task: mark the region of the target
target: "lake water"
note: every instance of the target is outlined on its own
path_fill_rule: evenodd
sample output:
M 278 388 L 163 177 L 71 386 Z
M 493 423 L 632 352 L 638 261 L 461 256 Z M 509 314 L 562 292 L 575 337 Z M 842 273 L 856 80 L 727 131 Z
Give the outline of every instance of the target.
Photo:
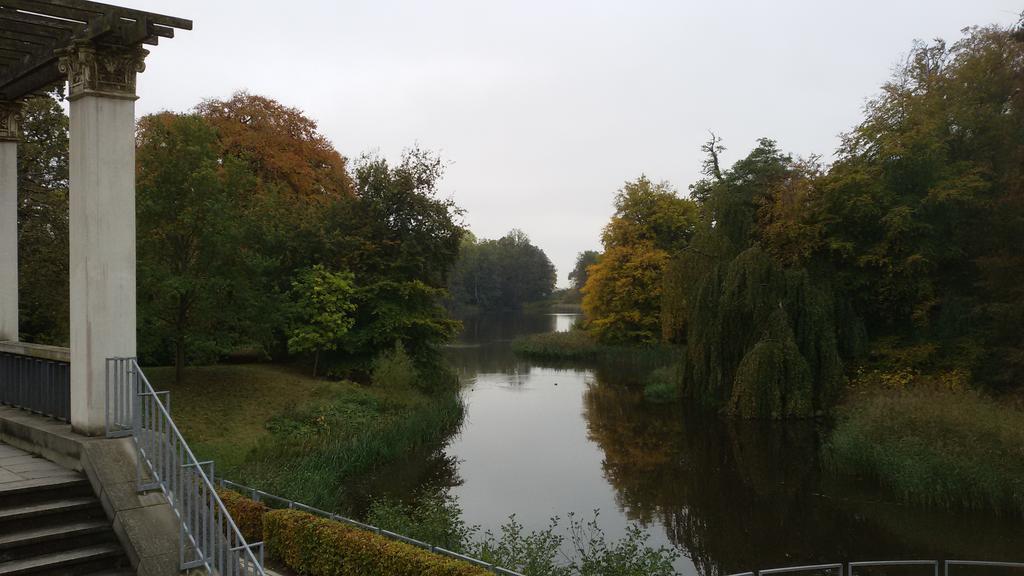
M 467 522 L 495 530 L 512 514 L 529 529 L 544 529 L 550 517 L 574 513 L 587 517 L 598 509 L 601 526 L 610 537 L 621 537 L 632 522 L 648 531 L 653 545 L 676 546 L 683 555 L 675 566 L 680 574 L 709 576 L 771 567 L 862 560 L 963 558 L 1024 561 L 1024 528 L 1019 520 L 994 518 L 984 514 L 927 512 L 899 505 L 864 482 L 837 479 L 821 461 L 823 439 L 827 437 L 827 424 L 800 422 L 781 425 L 729 421 L 685 411 L 682 407 L 645 404 L 638 388 L 649 366 L 554 366 L 525 360 L 512 355 L 510 341 L 523 334 L 570 329 L 577 316 L 569 314 L 520 314 L 467 319 L 461 341 L 447 352 L 461 374 L 468 411 L 463 428 L 443 445 L 403 464 L 402 471 L 387 474 L 403 492 L 414 488 L 407 484 L 447 487 L 459 499 Z M 927 574 L 927 570 L 906 568 L 904 574 Z

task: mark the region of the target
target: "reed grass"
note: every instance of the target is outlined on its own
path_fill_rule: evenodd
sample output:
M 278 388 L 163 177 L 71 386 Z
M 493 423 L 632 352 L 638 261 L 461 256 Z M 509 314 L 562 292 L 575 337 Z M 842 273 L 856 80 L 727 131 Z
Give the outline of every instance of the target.
M 828 448 L 829 457 L 840 472 L 872 478 L 907 502 L 935 508 L 976 510 L 1024 516 L 1024 412 L 973 392 L 955 392 L 928 390 L 881 391 L 858 397 L 842 408 Z

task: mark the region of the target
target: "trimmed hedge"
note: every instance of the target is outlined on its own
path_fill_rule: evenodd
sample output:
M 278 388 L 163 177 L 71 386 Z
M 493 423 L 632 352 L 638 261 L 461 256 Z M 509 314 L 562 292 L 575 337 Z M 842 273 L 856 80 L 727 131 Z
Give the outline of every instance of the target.
M 264 537 L 263 530 L 263 517 L 270 509 L 263 503 L 252 500 L 234 491 L 222 489 L 216 491 L 248 544 L 263 541 Z
M 446 557 L 397 541 L 297 510 L 274 510 L 264 516 L 265 543 L 273 556 L 295 571 L 306 576 L 489 576 L 489 571 L 465 562 Z
M 219 495 L 248 542 L 263 541 L 268 554 L 302 576 L 492 576 L 490 571 L 466 562 L 433 553 L 423 549 L 338 522 L 297 510 L 270 510 L 266 505 L 229 490 L 218 490 Z

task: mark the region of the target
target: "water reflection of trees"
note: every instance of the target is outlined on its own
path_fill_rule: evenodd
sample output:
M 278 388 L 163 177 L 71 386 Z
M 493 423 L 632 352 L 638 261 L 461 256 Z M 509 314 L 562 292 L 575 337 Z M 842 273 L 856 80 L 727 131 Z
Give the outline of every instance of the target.
M 822 433 L 813 423 L 790 423 L 784 426 L 753 422 L 732 422 L 643 403 L 641 394 L 628 388 L 599 383 L 591 386 L 583 398 L 590 437 L 604 450 L 604 475 L 617 492 L 617 503 L 630 519 L 646 525 L 656 521 L 665 527 L 669 539 L 686 552 L 702 575 L 724 574 L 774 566 L 853 560 L 943 556 L 956 553 L 993 558 L 1012 556 L 1018 530 L 987 518 L 961 526 L 962 516 L 947 514 L 926 515 L 887 504 L 866 503 L 863 495 L 837 484 L 819 463 Z

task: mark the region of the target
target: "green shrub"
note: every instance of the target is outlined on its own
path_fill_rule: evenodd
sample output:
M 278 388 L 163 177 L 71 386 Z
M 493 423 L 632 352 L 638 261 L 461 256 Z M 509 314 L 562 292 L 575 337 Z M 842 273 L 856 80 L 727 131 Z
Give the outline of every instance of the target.
M 490 576 L 489 571 L 465 562 L 438 555 L 410 545 L 297 510 L 275 510 L 264 515 L 264 531 L 268 552 L 291 569 L 306 576 Z
M 413 359 L 407 353 L 403 345 L 399 341 L 392 350 L 384 351 L 375 358 L 372 365 L 371 380 L 374 386 L 391 389 L 410 389 L 418 384 L 419 374 Z
M 650 402 L 659 403 L 668 403 L 676 401 L 680 398 L 680 391 L 679 387 L 680 375 L 680 369 L 676 366 L 669 366 L 655 369 L 648 377 L 644 385 L 644 399 Z
M 616 345 L 599 343 L 585 330 L 577 328 L 564 332 L 553 332 L 528 335 L 517 339 L 512 343 L 513 352 L 526 357 L 542 360 L 599 361 L 608 360 L 625 360 L 656 363 L 665 363 L 675 355 L 675 349 L 669 346 L 657 345 Z
M 392 499 L 375 499 L 371 504 L 366 520 L 369 524 L 453 551 L 462 551 L 466 543 L 476 529 L 468 526 L 462 519 L 462 510 L 455 498 L 446 493 L 418 495 L 414 503 L 408 504 Z
M 951 392 L 931 390 L 883 391 L 857 398 L 841 409 L 839 421 L 831 436 L 829 454 L 839 472 L 870 476 L 905 501 L 926 506 L 944 508 L 963 508 L 1024 515 L 1024 412 L 998 403 L 972 392 Z
M 263 516 L 268 512 L 268 508 L 264 503 L 255 501 L 233 491 L 219 488 L 217 492 L 229 513 L 245 539 L 249 543 L 259 542 L 263 540 Z

